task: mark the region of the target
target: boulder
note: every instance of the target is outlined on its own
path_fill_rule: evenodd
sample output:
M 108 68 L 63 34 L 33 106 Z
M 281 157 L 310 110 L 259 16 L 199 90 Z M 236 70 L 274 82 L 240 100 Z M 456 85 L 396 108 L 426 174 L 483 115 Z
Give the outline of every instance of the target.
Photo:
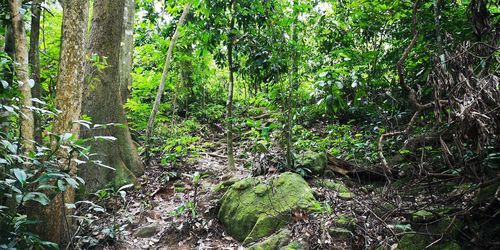
M 305 168 L 310 170 L 312 175 L 318 175 L 322 174 L 325 169 L 327 165 L 327 156 L 325 152 L 316 152 L 308 151 L 303 153 L 295 155 L 295 166 L 298 168 Z
M 158 224 L 154 223 L 146 226 L 141 227 L 136 230 L 133 235 L 134 237 L 143 238 L 149 238 L 154 236 L 158 230 Z
M 319 207 L 318 203 L 313 195 L 313 191 L 304 179 L 299 175 L 294 173 L 286 172 L 273 179 L 267 180 L 254 177 L 247 178 L 237 182 L 232 185 L 222 198 L 218 217 L 226 229 L 226 231 L 236 239 L 246 244 L 256 241 L 266 236 L 270 235 L 287 224 L 291 220 L 290 211 L 294 209 L 302 209 L 306 211 L 314 211 L 314 207 Z

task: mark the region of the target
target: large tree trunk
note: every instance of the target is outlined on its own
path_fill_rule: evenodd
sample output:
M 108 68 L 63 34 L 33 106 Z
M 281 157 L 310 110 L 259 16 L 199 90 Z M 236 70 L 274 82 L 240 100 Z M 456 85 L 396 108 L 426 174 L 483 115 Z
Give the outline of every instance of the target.
M 96 136 L 110 136 L 115 137 L 116 141 L 95 141 L 91 146 L 94 160 L 100 160 L 103 164 L 115 169 L 115 171 L 94 165 L 87 165 L 81 168 L 81 175 L 87 182 L 86 188 L 91 191 L 101 188 L 112 182 L 116 187 L 128 183 L 135 182 L 137 175 L 143 175 L 144 168 L 138 154 L 128 128 L 120 92 L 120 68 L 119 63 L 121 42 L 124 26 L 124 13 L 125 1 L 107 0 L 94 0 L 89 49 L 89 54 L 98 56 L 102 61 L 106 57 L 107 65 L 105 69 L 99 70 L 90 63 L 86 67 L 86 86 L 83 102 L 83 114 L 91 117 L 93 124 L 121 124 L 121 126 L 108 126 L 90 131 L 86 130 L 80 131 L 85 138 Z
M 183 12 L 179 20 L 175 31 L 171 39 L 167 53 L 164 66 L 161 80 L 153 106 L 148 122 L 146 132 L 146 143 L 149 143 L 150 136 L 152 135 L 154 128 L 154 124 L 155 120 L 161 101 L 169 71 L 173 55 L 173 50 L 174 50 L 179 33 L 179 30 L 182 26 L 186 18 L 192 3 L 187 3 L 184 7 Z M 146 145 L 147 148 L 150 145 Z
M 31 78 L 34 82 L 34 86 L 32 90 L 32 94 L 33 98 L 41 99 L 41 93 L 42 89 L 40 83 L 40 69 L 39 48 L 40 28 L 41 0 L 33 0 L 31 8 L 31 17 L 32 15 L 31 24 L 30 46 L 29 55 L 29 63 L 31 66 Z M 40 116 L 36 113 L 34 113 L 34 138 L 37 143 L 41 143 L 42 137 L 41 121 Z M 35 102 L 33 106 L 40 108 L 40 104 Z
M 124 26 L 122 30 L 122 44 L 120 54 L 120 74 L 120 92 L 122 103 L 126 103 L 126 101 L 129 95 L 129 91 L 128 89 L 132 82 L 132 78 L 130 74 L 132 70 L 133 63 L 134 41 L 133 36 L 134 28 L 135 0 L 124 0 L 126 1 L 124 9 Z
M 78 137 L 79 135 L 79 124 L 74 122 L 79 119 L 81 111 L 82 91 L 84 80 L 84 75 L 82 70 L 85 64 L 85 38 L 88 22 L 88 16 L 89 4 L 88 0 L 65 0 L 61 2 L 63 9 L 62 36 L 60 55 L 59 71 L 56 88 L 57 88 L 56 97 L 55 101 L 57 109 L 61 111 L 56 118 L 54 122 L 53 133 L 60 135 L 66 133 L 70 133 Z M 41 208 L 37 219 L 42 221 L 36 228 L 37 233 L 44 239 L 58 243 L 68 243 L 68 235 L 72 235 L 71 230 L 71 211 L 65 208 L 65 203 L 74 203 L 74 189 L 68 188 L 66 192 L 57 194 L 48 206 Z M 72 174 L 76 174 L 76 164 L 66 161 L 72 157 L 62 150 L 57 153 L 60 160 L 60 167 L 62 171 L 68 171 Z
M 21 0 L 9 0 L 9 4 L 11 13 L 11 18 L 13 31 L 13 35 L 15 40 L 15 55 L 14 59 L 15 63 L 15 70 L 20 87 L 21 97 L 20 123 L 21 143 L 21 149 L 25 154 L 34 150 L 34 120 L 33 113 L 31 110 L 32 104 L 31 85 L 29 79 L 28 49 L 27 44 L 27 40 L 24 27 L 23 16 L 21 12 L 22 2 Z
M 234 0 L 231 6 L 232 10 L 232 14 L 230 22 L 228 41 L 227 46 L 228 54 L 229 80 L 228 93 L 228 97 L 226 106 L 227 110 L 226 114 L 227 144 L 228 168 L 231 172 L 235 170 L 235 166 L 233 144 L 233 133 L 232 128 L 233 123 L 232 119 L 233 99 L 234 77 L 233 56 L 233 46 L 234 38 L 233 31 L 235 23 L 234 11 L 235 9 L 234 4 Z

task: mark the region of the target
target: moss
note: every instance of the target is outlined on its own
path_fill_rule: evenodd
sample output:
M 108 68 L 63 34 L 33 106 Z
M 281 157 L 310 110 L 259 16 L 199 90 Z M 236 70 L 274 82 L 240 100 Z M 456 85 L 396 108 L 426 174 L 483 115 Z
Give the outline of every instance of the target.
M 344 193 L 340 193 L 339 192 L 338 197 L 345 200 L 349 200 L 353 198 L 355 195 L 353 193 L 349 192 L 342 192 Z
M 255 188 L 254 192 L 259 196 L 261 196 L 265 195 L 268 190 L 269 190 L 269 186 L 265 184 L 258 184 Z
M 271 234 L 285 225 L 291 219 L 289 211 L 295 208 L 301 208 L 311 212 L 316 202 L 312 190 L 301 176 L 293 173 L 283 173 L 276 179 L 267 183 L 260 181 L 253 177 L 242 180 L 234 184 L 223 196 L 218 216 L 225 227 L 228 233 L 238 240 L 242 241 L 246 244 L 258 240 L 263 237 Z
M 412 234 L 407 234 L 403 236 L 400 240 L 398 245 L 396 249 L 405 250 L 419 250 L 424 249 L 434 241 L 430 236 L 414 233 L 410 233 Z M 451 250 L 461 250 L 460 245 L 453 241 L 444 241 L 427 248 L 433 250 L 444 250 L 442 249 Z
M 317 183 L 322 187 L 327 188 L 341 193 L 344 192 L 350 192 L 349 190 L 344 184 L 340 182 L 336 182 L 331 180 L 324 180 Z
M 296 167 L 301 168 L 306 168 L 310 170 L 313 175 L 317 175 L 322 174 L 327 164 L 327 157 L 325 152 L 317 152 L 307 151 L 307 152 L 297 155 L 296 154 L 295 161 Z
M 412 216 L 412 220 L 416 222 L 420 222 L 427 221 L 434 217 L 434 214 L 431 212 L 424 210 L 420 210 L 418 211 L 413 213 Z
M 135 183 L 137 183 L 137 180 L 134 174 L 120 161 L 120 165 L 115 167 L 116 171 L 115 172 L 115 176 L 113 181 L 113 185 L 118 188 L 128 184 Z
M 352 232 L 349 230 L 344 228 L 336 227 L 331 227 L 329 230 L 329 235 L 335 239 L 341 239 L 343 240 L 348 239 L 353 236 Z
M 225 191 L 235 183 L 239 180 L 236 178 L 229 178 L 231 179 L 222 182 L 213 188 L 213 192 L 218 192 Z
M 288 245 L 281 248 L 279 249 L 282 250 L 304 250 L 309 248 L 304 244 L 299 241 L 295 240 L 296 241 L 293 241 L 289 244 Z
M 342 214 L 338 216 L 336 217 L 338 218 L 334 219 L 334 224 L 339 227 L 345 228 L 349 230 L 354 230 L 356 226 L 356 219 L 353 217 L 348 215 Z
M 268 237 L 268 238 L 261 242 L 255 244 L 249 247 L 248 250 L 260 250 L 275 249 L 279 249 L 286 246 L 290 241 L 291 237 L 291 234 L 289 230 L 285 229 Z

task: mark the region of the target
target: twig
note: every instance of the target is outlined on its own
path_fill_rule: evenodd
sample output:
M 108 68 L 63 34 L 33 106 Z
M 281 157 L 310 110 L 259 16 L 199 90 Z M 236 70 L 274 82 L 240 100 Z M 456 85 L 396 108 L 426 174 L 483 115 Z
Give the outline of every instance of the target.
M 396 236 L 396 234 L 383 219 L 382 219 L 374 212 L 368 207 L 363 204 L 357 200 L 356 199 L 356 203 L 357 203 L 362 206 L 367 210 L 385 226 L 392 234 L 392 235 Z

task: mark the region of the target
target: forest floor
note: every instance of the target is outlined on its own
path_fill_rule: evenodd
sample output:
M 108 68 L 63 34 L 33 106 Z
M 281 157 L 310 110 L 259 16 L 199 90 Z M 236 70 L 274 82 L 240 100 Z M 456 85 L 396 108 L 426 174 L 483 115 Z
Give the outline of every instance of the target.
M 226 233 L 217 218 L 218 203 L 224 192 L 214 192 L 216 186 L 227 179 L 234 177 L 241 179 L 252 176 L 252 171 L 242 167 L 245 160 L 256 160 L 260 155 L 252 155 L 245 159 L 237 159 L 237 171 L 229 175 L 226 169 L 227 160 L 224 155 L 225 145 L 223 135 L 213 135 L 202 142 L 216 145 L 209 151 L 200 153 L 196 160 L 178 167 L 165 167 L 153 160 L 146 168 L 145 175 L 138 179 L 140 188 L 130 189 L 123 200 L 120 195 L 94 202 L 104 209 L 87 206 L 79 210 L 78 214 L 90 219 L 91 223 L 80 231 L 75 239 L 76 245 L 85 248 L 92 245 L 97 249 L 243 249 L 242 245 Z M 463 204 L 459 199 L 451 203 L 448 194 L 440 193 L 432 189 L 432 185 L 423 185 L 421 180 L 415 181 L 418 185 L 418 195 L 414 195 L 416 187 L 409 182 L 396 188 L 387 189 L 382 182 L 366 182 L 343 176 L 328 179 L 345 184 L 354 195 L 350 198 L 341 198 L 337 192 L 319 185 L 327 177 L 315 177 L 307 180 L 313 189 L 318 200 L 324 204 L 328 204 L 331 210 L 323 213 L 307 215 L 294 213 L 292 223 L 288 226 L 294 238 L 303 242 L 311 249 L 373 249 L 378 246 L 383 246 L 388 249 L 397 246 L 398 241 L 415 222 L 424 224 L 440 218 L 431 215 L 421 221 L 411 221 L 411 214 L 426 208 L 435 210 L 440 208 L 455 211 L 462 209 Z M 340 218 L 349 218 L 346 226 L 352 231 L 347 235 L 339 235 L 333 237 L 329 231 Z M 246 150 L 247 144 L 239 141 L 236 145 L 236 153 Z M 197 186 L 193 181 L 193 176 L 197 171 L 204 176 Z M 269 171 L 266 175 L 277 175 L 277 171 Z

